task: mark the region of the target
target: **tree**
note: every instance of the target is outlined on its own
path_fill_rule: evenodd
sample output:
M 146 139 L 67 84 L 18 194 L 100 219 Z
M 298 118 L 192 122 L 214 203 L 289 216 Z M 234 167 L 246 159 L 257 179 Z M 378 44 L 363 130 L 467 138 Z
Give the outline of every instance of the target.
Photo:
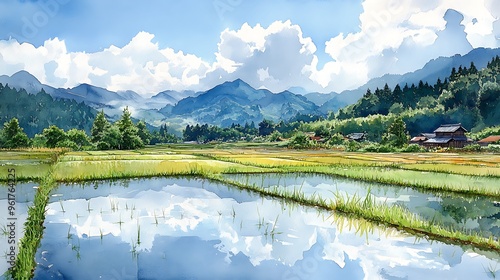
M 85 131 L 76 129 L 71 129 L 66 133 L 67 137 L 68 140 L 76 144 L 77 149 L 81 149 L 81 148 L 86 146 L 90 146 L 90 140 Z
M 54 125 L 52 125 L 48 128 L 43 129 L 43 135 L 45 138 L 47 147 L 52 148 L 56 147 L 57 146 L 59 142 L 64 142 L 62 141 L 66 140 L 66 136 L 65 131 Z
M 274 132 L 270 134 L 268 138 L 269 141 L 272 142 L 276 142 L 281 141 L 282 135 L 279 131 L 272 131 Z
M 139 148 L 144 146 L 142 141 L 138 134 L 138 129 L 133 123 L 131 118 L 131 114 L 128 108 L 129 107 L 125 107 L 122 114 L 121 118 L 118 122 L 118 126 L 121 136 L 121 148 L 126 150 Z
M 109 125 L 103 134 L 102 139 L 101 141 L 97 142 L 97 145 L 98 149 L 102 150 L 115 149 L 121 149 L 121 145 L 122 137 L 119 129 L 117 125 Z
M 382 143 L 384 144 L 391 145 L 395 147 L 401 147 L 406 146 L 409 140 L 409 135 L 406 129 L 406 125 L 402 118 L 398 117 L 392 123 L 389 127 L 386 133 L 382 138 Z
M 105 131 L 108 127 L 110 125 L 105 116 L 104 112 L 102 111 L 97 114 L 97 115 L 93 123 L 93 125 L 91 129 L 91 140 L 93 143 L 97 143 L 100 141 L 102 141 L 103 135 Z
M 4 128 L 2 132 L 2 136 L 3 142 L 2 146 L 6 148 L 11 148 L 28 147 L 30 144 L 30 140 L 26 134 L 20 126 L 17 118 L 13 118 L 9 122 L 4 123 Z
M 297 149 L 303 149 L 310 148 L 312 145 L 311 141 L 310 141 L 308 136 L 302 132 L 299 132 L 293 136 L 288 144 L 289 149 L 290 148 Z
M 394 114 L 399 114 L 403 112 L 404 110 L 404 108 L 402 104 L 400 103 L 394 103 L 389 109 L 389 113 Z
M 138 130 L 138 135 L 145 146 L 146 145 L 150 144 L 150 143 L 152 136 L 150 132 L 147 128 L 145 122 L 141 120 L 141 121 L 138 122 L 136 126 Z M 166 136 L 166 124 L 163 132 Z
M 264 119 L 263 121 L 259 123 L 259 135 L 264 136 L 270 135 L 274 130 L 274 125 L 273 121 Z

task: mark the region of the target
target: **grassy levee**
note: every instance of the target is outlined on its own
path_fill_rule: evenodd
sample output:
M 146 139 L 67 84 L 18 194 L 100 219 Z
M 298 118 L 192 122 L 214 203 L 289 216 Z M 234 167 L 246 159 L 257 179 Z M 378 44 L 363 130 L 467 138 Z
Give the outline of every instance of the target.
M 15 169 L 16 177 L 16 181 L 39 181 L 49 173 L 52 163 L 56 161 L 58 157 L 63 151 L 60 149 L 22 149 L 18 150 L 0 150 L 0 181 L 7 181 L 8 179 L 9 169 Z
M 54 179 L 61 182 L 70 182 L 94 180 L 109 179 L 118 179 L 142 177 L 171 176 L 188 175 L 194 175 L 208 173 L 249 173 L 270 172 L 258 167 L 247 166 L 239 164 L 212 160 L 206 160 L 200 159 L 194 160 L 190 159 L 188 160 L 120 160 L 114 161 L 110 160 L 102 161 L 61 161 L 54 165 Z
M 406 187 L 410 187 L 433 191 L 443 191 L 467 194 L 470 195 L 480 195 L 492 197 L 500 197 L 500 181 L 498 177 L 494 176 L 476 176 L 457 174 L 451 174 L 442 172 L 422 171 L 411 170 L 390 166 L 381 167 L 375 166 L 367 166 L 338 164 L 326 165 L 304 165 L 296 164 L 284 166 L 264 164 L 259 162 L 259 158 L 255 158 L 243 160 L 233 158 L 221 157 L 213 157 L 214 159 L 256 167 L 265 168 L 274 168 L 273 172 L 290 173 L 300 172 L 321 174 L 338 176 L 346 178 L 370 182 L 396 185 Z
M 372 182 L 417 188 L 433 191 L 442 191 L 466 194 L 469 195 L 479 195 L 493 197 L 500 197 L 500 182 L 498 178 L 490 177 L 461 175 L 429 172 L 422 172 L 410 170 L 388 168 L 374 167 L 369 168 L 365 167 L 341 166 L 323 166 L 319 167 L 312 167 L 299 169 L 291 167 L 287 168 L 288 171 L 297 172 L 317 173 L 322 174 L 340 176 L 346 178 Z
M 304 205 L 318 208 L 339 213 L 347 216 L 367 220 L 376 224 L 383 225 L 403 231 L 414 235 L 427 237 L 431 239 L 459 245 L 470 245 L 478 249 L 489 250 L 500 252 L 500 241 L 496 240 L 492 237 L 486 238 L 478 234 L 469 234 L 459 231 L 443 227 L 432 222 L 419 218 L 419 216 L 398 205 L 389 206 L 382 203 L 377 203 L 373 197 L 368 194 L 366 197 L 343 195 L 337 192 L 335 200 L 326 200 L 315 194 L 307 197 L 299 188 L 289 190 L 276 186 L 269 188 L 260 187 L 254 184 L 248 185 L 222 178 L 218 176 L 210 175 L 209 179 L 237 187 L 241 189 L 252 191 L 267 196 L 298 203 Z
M 7 276 L 16 279 L 28 279 L 32 278 L 36 264 L 35 259 L 35 255 L 40 243 L 43 234 L 45 215 L 45 211 L 49 198 L 50 193 L 56 185 L 56 182 L 50 172 L 47 176 L 43 178 L 35 195 L 33 205 L 28 208 L 28 217 L 24 225 L 24 235 L 20 242 L 19 252 L 14 267 L 8 272 Z

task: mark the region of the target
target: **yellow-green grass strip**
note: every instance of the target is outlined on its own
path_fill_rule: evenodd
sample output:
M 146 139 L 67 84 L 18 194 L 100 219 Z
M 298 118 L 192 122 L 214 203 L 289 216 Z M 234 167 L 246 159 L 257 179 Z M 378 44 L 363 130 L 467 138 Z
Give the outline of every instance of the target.
M 204 173 L 235 173 L 239 172 L 244 173 L 263 172 L 262 168 L 247 166 L 239 164 L 213 160 L 189 160 L 144 160 L 92 161 L 64 162 L 57 163 L 54 167 L 54 178 L 58 181 L 81 181 L 99 179 L 111 179 L 158 176 L 181 175 L 192 175 Z
M 56 183 L 51 173 L 50 173 L 44 178 L 43 178 L 35 195 L 33 205 L 28 208 L 28 216 L 24 226 L 24 236 L 21 238 L 20 243 L 19 252 L 14 267 L 8 272 L 8 276 L 14 279 L 31 279 L 33 276 L 34 270 L 36 266 L 35 255 L 40 243 L 43 233 L 44 228 L 45 212 L 50 193 L 56 185 Z
M 384 167 L 368 167 L 346 166 L 318 166 L 316 167 L 302 168 L 288 167 L 285 169 L 289 172 L 300 172 L 315 173 L 340 176 L 351 179 L 387 184 L 418 188 L 435 191 L 444 191 L 475 195 L 481 195 L 495 197 L 500 197 L 500 180 L 495 177 L 483 177 L 431 172 L 425 172 Z

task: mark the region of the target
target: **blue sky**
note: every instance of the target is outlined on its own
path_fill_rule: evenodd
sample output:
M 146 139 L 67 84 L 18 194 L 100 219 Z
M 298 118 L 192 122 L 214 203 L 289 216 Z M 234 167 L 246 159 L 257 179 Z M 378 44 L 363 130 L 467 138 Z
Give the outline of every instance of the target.
M 0 74 L 10 75 L 20 70 L 27 70 L 43 82 L 59 87 L 68 87 L 87 82 L 114 90 L 132 89 L 146 95 L 166 89 L 205 89 L 227 80 L 242 78 L 255 87 L 263 87 L 278 91 L 294 86 L 303 87 L 311 91 L 339 91 L 360 86 L 369 79 L 388 73 L 403 73 L 417 69 L 430 59 L 443 55 L 463 54 L 475 47 L 499 47 L 500 12 L 492 0 L 481 0 L 474 2 L 466 0 L 410 0 L 406 1 L 384 0 L 187 0 L 181 1 L 159 0 L 3 0 L 0 5 Z

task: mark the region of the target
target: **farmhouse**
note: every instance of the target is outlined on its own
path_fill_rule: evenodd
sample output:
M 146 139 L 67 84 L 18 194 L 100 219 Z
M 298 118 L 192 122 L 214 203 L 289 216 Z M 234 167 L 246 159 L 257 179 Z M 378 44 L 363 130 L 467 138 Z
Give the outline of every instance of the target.
M 349 140 L 353 140 L 359 142 L 363 141 L 365 139 L 366 135 L 366 133 L 353 133 L 349 134 L 345 137 Z
M 488 146 L 490 144 L 500 143 L 500 135 L 494 135 L 487 137 L 479 141 L 478 142 L 479 145 L 484 146 Z
M 438 147 L 461 148 L 465 147 L 473 141 L 464 134 L 468 131 L 460 124 L 448 124 L 442 125 L 434 131 L 435 137 L 427 140 L 423 142 L 423 145 L 428 148 Z

